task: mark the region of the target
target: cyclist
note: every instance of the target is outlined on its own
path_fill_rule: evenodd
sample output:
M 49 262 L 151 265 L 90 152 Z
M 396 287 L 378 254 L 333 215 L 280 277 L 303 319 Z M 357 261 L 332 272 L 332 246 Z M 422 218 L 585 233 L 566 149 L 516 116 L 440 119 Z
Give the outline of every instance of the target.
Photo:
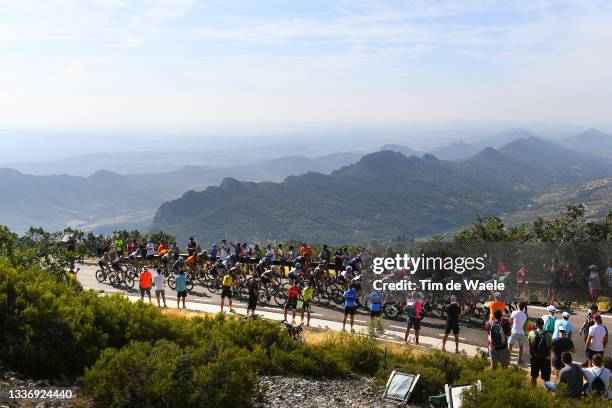
M 192 273 L 193 273 L 196 267 L 197 267 L 198 255 L 194 253 L 193 255 L 188 256 L 188 257 L 185 261 L 186 267 L 187 265 Z
M 104 252 L 103 256 L 98 260 L 98 264 L 102 271 L 104 271 L 109 268 L 108 267 L 108 266 L 111 262 L 112 261 L 109 253 L 108 252 Z
M 490 316 L 489 320 L 495 320 L 494 314 L 496 310 L 500 310 L 503 314 L 505 311 L 506 306 L 504 301 L 501 300 L 502 296 L 500 292 L 495 292 L 492 300 L 487 301 L 484 305 L 487 309 L 488 307 L 490 312 Z
M 232 305 L 232 287 L 234 279 L 229 270 L 230 269 L 226 269 L 222 281 L 221 305 L 221 312 L 223 312 L 225 302 L 225 298 L 228 298 L 230 312 L 234 312 Z
M 338 277 L 338 281 L 339 283 L 344 285 L 345 289 L 347 289 L 349 284 L 353 278 L 354 276 L 353 272 L 353 268 L 351 266 L 347 266 L 345 270 L 341 272 L 341 273 Z
M 160 257 L 160 265 L 166 267 L 167 267 L 173 254 L 166 249 L 164 253 Z
M 310 281 L 308 281 L 305 286 L 302 290 L 302 300 L 301 323 L 304 324 L 304 314 L 306 313 L 307 317 L 307 321 L 306 326 L 309 326 L 310 324 L 311 307 L 310 302 L 312 298 L 314 292 L 311 285 L 312 285 Z
M 195 255 L 197 251 L 197 244 L 194 239 L 193 237 L 190 237 L 188 241 L 187 246 L 188 255 L 191 256 Z
M 286 304 L 284 308 L 284 320 L 286 323 L 287 319 L 288 310 L 291 309 L 292 311 L 292 320 L 291 324 L 295 323 L 296 310 L 297 306 L 298 296 L 300 295 L 300 291 L 295 282 L 292 282 L 287 292 L 288 299 Z
M 277 267 L 278 266 L 272 266 L 272 268 L 263 272 L 259 277 L 260 279 L 267 299 L 270 300 L 269 291 L 269 286 L 272 284 L 276 286 L 277 284 L 278 286 L 278 282 L 275 278 Z
M 301 279 L 302 274 L 302 270 L 301 269 L 302 265 L 300 263 L 296 263 L 294 267 L 290 271 L 287 275 L 287 276 L 289 280 L 294 282 Z
M 350 314 L 350 320 L 351 332 L 354 332 L 353 325 L 354 327 L 354 315 L 357 308 L 357 304 L 356 301 L 357 297 L 357 293 L 351 285 L 348 290 L 343 293 L 344 303 L 345 308 L 344 310 L 343 331 L 346 331 L 345 327 L 347 318 Z
M 121 258 L 117 257 L 119 258 L 114 259 L 111 264 L 112 268 L 117 274 L 119 281 L 124 281 L 125 279 L 125 272 L 122 266 Z
M 181 272 L 179 271 L 184 271 L 185 267 L 185 262 L 183 257 L 181 256 L 179 256 L 179 257 L 175 262 L 173 265 L 172 270 L 175 274 Z

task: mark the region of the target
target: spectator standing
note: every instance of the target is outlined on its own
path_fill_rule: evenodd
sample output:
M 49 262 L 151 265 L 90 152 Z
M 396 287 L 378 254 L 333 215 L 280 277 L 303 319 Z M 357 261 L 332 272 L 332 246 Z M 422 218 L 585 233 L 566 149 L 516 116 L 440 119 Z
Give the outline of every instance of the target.
M 308 280 L 305 287 L 302 290 L 302 302 L 301 319 L 301 323 L 304 324 L 304 315 L 306 314 L 307 318 L 306 322 L 306 326 L 310 326 L 311 305 L 311 301 L 314 291 L 311 286 L 312 284 L 310 280 Z
M 144 296 L 146 293 L 150 304 L 151 302 L 151 295 L 152 279 L 152 275 L 146 267 L 139 277 L 139 285 L 141 296 L 141 301 L 144 301 Z
M 420 325 L 422 313 L 422 302 L 416 298 L 416 294 L 413 292 L 409 298 L 407 299 L 405 308 L 407 316 L 407 326 L 405 334 L 405 342 L 407 343 L 409 339 L 410 329 L 414 327 L 415 335 L 415 344 L 418 345 L 419 341 Z
M 179 308 L 181 299 L 183 304 L 182 309 L 186 309 L 185 301 L 187 294 L 186 277 L 183 269 L 179 269 L 179 274 L 175 280 L 177 295 L 177 308 Z
M 288 298 L 284 308 L 284 320 L 287 321 L 287 315 L 290 308 L 292 311 L 292 320 L 291 324 L 294 324 L 295 322 L 296 313 L 298 298 L 300 294 L 300 291 L 296 284 L 295 280 L 291 282 L 291 285 L 287 291 Z
M 568 352 L 575 353 L 575 348 L 574 344 L 571 339 L 567 338 L 566 330 L 565 326 L 559 326 L 559 337 L 552 340 L 552 352 L 553 350 L 552 366 L 557 372 L 563 368 L 563 363 L 561 358 L 562 354 Z
M 511 333 L 510 324 L 504 319 L 502 319 L 502 314 L 501 310 L 496 310 L 494 313 L 494 319 L 487 322 L 486 327 L 486 331 L 488 335 L 488 342 L 491 365 L 491 369 L 495 370 L 500 363 L 504 368 L 508 366 L 510 361 L 508 346 L 508 337 Z
M 555 321 L 555 325 L 552 337 L 553 341 L 554 340 L 559 337 L 559 330 L 561 326 L 565 328 L 566 337 L 571 339 L 573 332 L 573 327 L 569 320 L 571 315 L 567 312 L 562 312 L 562 319 L 558 319 Z
M 445 333 L 443 339 L 442 346 L 442 350 L 446 351 L 445 347 L 449 335 L 452 330 L 455 342 L 455 353 L 459 354 L 459 318 L 461 311 L 456 296 L 452 295 L 450 299 L 450 305 L 445 307 L 446 320 Z
M 158 270 L 153 280 L 158 307 L 161 307 L 160 300 L 160 296 L 163 300 L 164 309 L 166 308 L 165 289 L 166 279 L 164 275 Z
M 521 302 L 519 305 L 519 310 L 513 311 L 508 322 L 512 325 L 511 334 L 509 339 L 508 348 L 509 354 L 511 355 L 513 346 L 515 343 L 518 347 L 518 365 L 523 364 L 523 357 L 524 345 L 526 341 L 525 328 L 525 324 L 528 317 L 526 311 L 527 306 L 525 302 Z
M 600 290 L 600 277 L 599 270 L 597 265 L 589 265 L 588 289 L 588 293 L 590 298 L 593 303 L 597 303 L 599 288 Z
M 345 331 L 346 321 L 348 316 L 350 315 L 350 320 L 351 332 L 354 332 L 353 325 L 354 327 L 354 315 L 357 308 L 357 304 L 356 301 L 358 294 L 352 285 L 350 285 L 349 289 L 343 293 L 344 302 L 344 306 L 345 306 L 344 310 L 343 331 Z
M 543 381 L 550 381 L 551 369 L 550 357 L 552 346 L 552 335 L 544 330 L 544 323 L 543 319 L 539 318 L 536 321 L 536 328 L 529 333 L 528 338 L 530 349 L 531 381 L 533 386 L 536 387 L 538 377 L 541 377 Z
M 597 355 L 601 355 L 603 359 L 604 351 L 608 342 L 608 331 L 602 324 L 602 319 L 601 315 L 597 314 L 593 316 L 594 324 L 589 328 L 585 348 L 587 357 L 589 360 L 589 367 L 592 367 L 593 358 Z

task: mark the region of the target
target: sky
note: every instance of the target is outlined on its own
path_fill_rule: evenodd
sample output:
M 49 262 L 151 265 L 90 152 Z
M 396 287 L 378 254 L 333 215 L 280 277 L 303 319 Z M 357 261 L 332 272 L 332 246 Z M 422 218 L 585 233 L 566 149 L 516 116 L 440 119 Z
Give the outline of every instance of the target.
M 150 132 L 246 129 L 265 131 L 300 125 L 351 124 L 387 124 L 453 120 L 570 122 L 587 126 L 610 125 L 612 114 L 612 0 L 489 0 L 324 1 L 208 0 L 1 0 L 0 5 L 0 128 L 105 130 Z

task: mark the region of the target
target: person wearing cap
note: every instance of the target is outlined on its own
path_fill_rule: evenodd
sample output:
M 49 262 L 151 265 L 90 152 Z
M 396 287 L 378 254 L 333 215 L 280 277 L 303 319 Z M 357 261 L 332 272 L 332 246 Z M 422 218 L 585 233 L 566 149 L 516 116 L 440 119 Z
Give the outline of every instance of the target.
M 495 320 L 494 314 L 496 310 L 500 310 L 502 314 L 505 312 L 505 308 L 506 308 L 505 302 L 501 301 L 502 296 L 500 292 L 495 292 L 493 296 L 493 300 L 486 302 L 484 306 L 489 308 L 490 313 L 490 317 L 489 319 L 490 321 Z
M 548 314 L 542 316 L 542 319 L 544 323 L 544 330 L 552 335 L 554 331 L 556 320 L 557 320 L 555 315 L 558 311 L 555 306 L 551 305 L 547 307 L 548 311 Z
M 594 324 L 589 328 L 585 348 L 586 354 L 588 359 L 589 367 L 592 367 L 593 357 L 599 353 L 603 358 L 605 348 L 606 348 L 608 341 L 608 331 L 602 324 L 602 319 L 601 315 L 597 314 L 593 316 Z
M 598 292 L 600 287 L 600 276 L 599 271 L 597 265 L 591 265 L 589 266 L 588 289 L 588 293 L 590 298 L 593 303 L 597 303 L 598 296 Z
M 567 335 L 565 326 L 561 325 L 558 329 L 559 337 L 558 337 L 552 341 L 552 353 L 553 351 L 552 366 L 557 374 L 563 367 L 563 363 L 561 359 L 561 355 L 566 352 L 575 353 L 575 348 L 574 344 L 571 339 L 569 339 Z
M 445 307 L 445 311 L 447 318 L 444 338 L 443 336 L 442 350 L 446 351 L 445 347 L 449 335 L 451 331 L 453 332 L 455 341 L 455 353 L 459 353 L 459 318 L 461 310 L 458 304 L 457 298 L 454 294 L 450 298 L 450 305 Z
M 561 319 L 556 319 L 553 334 L 552 336 L 553 340 L 560 337 L 559 332 L 560 326 L 565 328 L 566 337 L 571 339 L 573 332 L 573 327 L 569 320 L 570 319 L 570 315 L 567 311 L 563 311 Z

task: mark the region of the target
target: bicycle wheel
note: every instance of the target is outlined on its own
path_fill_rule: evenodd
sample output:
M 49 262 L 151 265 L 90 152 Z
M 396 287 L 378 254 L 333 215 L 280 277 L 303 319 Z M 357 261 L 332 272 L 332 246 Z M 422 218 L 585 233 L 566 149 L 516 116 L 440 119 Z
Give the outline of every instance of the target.
M 134 279 L 130 276 L 126 276 L 124 283 L 127 287 L 132 288 L 133 288 L 135 283 Z
M 97 270 L 95 274 L 96 278 L 96 279 L 99 283 L 103 283 L 107 278 L 107 277 L 104 271 L 100 270 Z
M 334 287 L 331 291 L 331 298 L 333 302 L 337 305 L 341 305 L 344 303 L 343 292 L 339 289 Z
M 222 283 L 220 279 L 212 277 L 208 282 L 206 288 L 213 294 L 218 292 L 221 291 Z
M 287 302 L 287 294 L 286 292 L 279 289 L 275 289 L 272 296 L 273 297 L 276 304 L 280 306 L 284 306 Z
M 192 278 L 187 278 L 186 281 L 186 285 L 187 291 L 192 291 L 194 287 L 194 283 Z
M 394 319 L 398 317 L 401 311 L 399 307 L 398 307 L 396 303 L 385 303 L 383 307 L 383 312 L 386 317 L 390 319 Z
M 114 273 L 110 273 L 108 277 L 109 281 L 109 283 L 113 286 L 117 286 L 118 282 L 118 278 L 116 274 Z
M 171 276 L 167 278 L 167 282 L 169 287 L 174 290 L 176 289 L 176 280 L 175 276 Z

